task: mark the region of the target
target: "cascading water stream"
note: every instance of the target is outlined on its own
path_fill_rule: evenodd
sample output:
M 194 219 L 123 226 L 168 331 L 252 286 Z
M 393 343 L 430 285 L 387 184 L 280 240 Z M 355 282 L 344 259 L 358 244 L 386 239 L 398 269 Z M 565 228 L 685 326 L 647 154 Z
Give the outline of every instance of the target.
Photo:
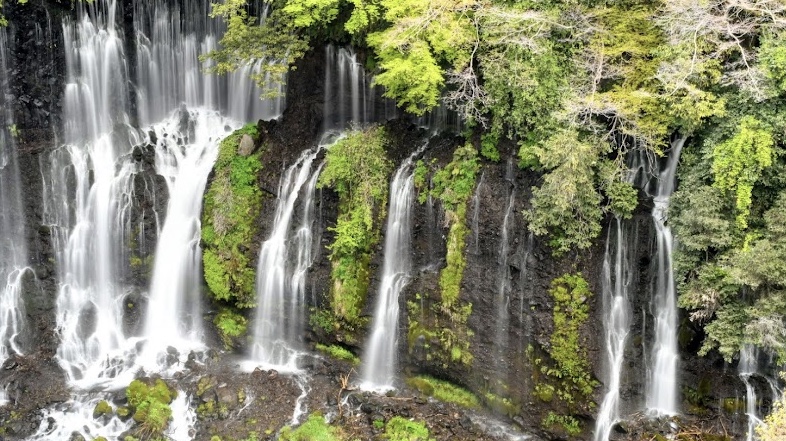
M 757 398 L 756 391 L 750 380 L 753 375 L 757 374 L 758 368 L 758 354 L 751 344 L 743 346 L 740 352 L 739 371 L 739 375 L 746 388 L 746 414 L 748 421 L 746 437 L 746 441 L 753 441 L 757 438 L 755 434 L 755 428 L 762 423 L 757 413 Z
M 61 339 L 57 357 L 75 391 L 74 399 L 48 410 L 35 439 L 62 440 L 77 432 L 89 440 L 99 435 L 114 439 L 129 428 L 129 421 L 93 419 L 91 412 L 99 400 L 106 399 L 106 393 L 126 386 L 142 366 L 149 373 L 169 374 L 170 357 L 160 357 L 171 345 L 182 351 L 201 346 L 199 299 L 201 254 L 199 248 L 201 203 L 206 181 L 217 154 L 218 141 L 239 124 L 220 115 L 231 110 L 217 98 L 231 96 L 235 116 L 244 120 L 279 115 L 282 100 L 257 106 L 258 95 L 247 79 L 218 79 L 202 74 L 198 56 L 211 48 L 210 42 L 219 40 L 224 27 L 208 19 L 209 0 L 134 2 L 133 36 L 125 35 L 117 23 L 121 15 L 117 0 L 77 2 L 77 21 L 63 20 L 66 65 L 66 85 L 64 93 L 64 144 L 41 159 L 44 194 L 44 224 L 49 226 L 57 259 L 59 283 L 56 317 Z M 143 335 L 126 335 L 123 325 L 125 296 L 140 287 L 122 285 L 129 270 L 126 243 L 139 239 L 130 222 L 134 196 L 134 175 L 146 171 L 133 153 L 135 148 L 155 150 L 155 171 L 163 177 L 170 197 L 166 214 L 160 229 Z M 136 37 L 137 56 L 132 82 L 122 40 Z M 130 124 L 135 119 L 149 126 L 141 132 Z M 191 439 L 178 428 L 172 439 Z M 133 98 L 137 101 L 136 118 L 130 118 Z M 136 84 L 133 93 L 127 85 Z
M 250 366 L 271 366 L 284 371 L 297 371 L 297 363 L 299 343 L 303 330 L 303 313 L 305 306 L 306 273 L 312 262 L 314 193 L 318 176 L 321 166 L 312 171 L 312 165 L 319 151 L 326 144 L 321 142 L 319 148 L 305 151 L 296 162 L 283 173 L 279 187 L 275 214 L 270 236 L 261 246 L 257 270 L 256 290 L 258 302 L 254 330 Z M 303 196 L 301 223 L 293 236 L 290 226 L 294 216 L 296 204 L 302 192 Z M 294 268 L 290 262 L 290 243 L 293 238 L 296 245 L 294 252 L 296 262 Z M 334 135 L 329 132 L 328 139 Z
M 664 170 L 660 173 L 652 216 L 657 235 L 657 269 L 655 289 L 653 301 L 654 329 L 655 335 L 651 356 L 646 398 L 646 407 L 652 413 L 666 415 L 674 415 L 679 412 L 677 366 L 679 357 L 677 337 L 678 323 L 675 286 L 672 261 L 673 241 L 671 230 L 667 223 L 667 213 L 671 196 L 676 184 L 676 172 L 681 150 L 688 136 L 682 136 L 672 142 L 671 154 Z
M 223 115 L 238 121 L 247 121 L 276 118 L 282 113 L 285 102 L 284 86 L 267 84 L 265 89 L 278 90 L 278 96 L 263 100 L 259 99 L 263 91 L 257 84 L 249 80 L 250 74 L 259 72 L 263 64 L 272 60 L 253 60 L 227 76 L 205 75 L 199 57 L 218 48 L 218 42 L 227 28 L 223 21 L 209 18 L 212 2 L 208 0 L 185 0 L 181 2 L 172 2 L 164 0 L 134 0 L 134 24 L 137 53 L 136 68 L 138 79 L 137 99 L 140 124 L 146 125 L 158 122 L 168 117 L 170 113 L 184 103 L 190 108 L 203 107 L 221 111 Z M 266 8 L 253 1 L 255 10 L 259 11 L 261 20 Z
M 510 248 L 509 236 L 513 220 L 516 194 L 514 167 L 512 160 L 508 160 L 505 179 L 510 188 L 507 207 L 505 212 L 500 230 L 500 240 L 498 256 L 498 274 L 496 282 L 496 294 L 495 298 L 496 312 L 494 327 L 494 348 L 495 354 L 493 363 L 501 373 L 508 371 L 502 366 L 508 348 L 509 340 L 508 329 L 510 320 L 509 311 L 511 284 L 511 276 L 509 260 Z
M 23 279 L 27 271 L 28 259 L 19 169 L 15 140 L 11 128 L 15 127 L 10 103 L 6 102 L 6 97 L 10 96 L 7 72 L 9 72 L 8 60 L 9 50 L 6 29 L 0 27 L 0 251 L 0 326 L 0 367 L 11 354 L 21 354 L 23 332 L 25 327 L 23 303 L 21 297 Z M 5 391 L 0 388 L 0 405 L 6 401 Z
M 219 140 L 226 127 L 236 128 L 239 124 L 221 117 L 217 112 L 208 110 L 188 111 L 182 110 L 164 123 L 153 126 L 158 142 L 156 148 L 156 172 L 165 177 L 169 193 L 169 199 L 166 218 L 157 244 L 144 333 L 146 344 L 140 364 L 150 370 L 163 365 L 168 347 L 173 347 L 182 353 L 189 350 L 202 348 L 201 312 L 199 307 L 201 300 L 201 250 L 200 246 L 202 198 L 209 174 L 217 157 Z M 193 126 L 193 138 L 189 138 L 189 125 Z M 182 145 L 177 144 L 180 137 L 185 137 Z M 187 121 L 185 133 L 182 126 Z
M 86 389 L 106 380 L 103 363 L 109 355 L 122 347 L 125 339 L 122 329 L 122 297 L 125 289 L 118 284 L 120 270 L 124 207 L 120 202 L 128 198 L 130 177 L 134 170 L 132 162 L 123 156 L 139 137 L 128 125 L 127 78 L 122 43 L 114 24 L 116 9 L 115 1 L 78 4 L 79 18 L 75 24 L 65 19 L 63 28 L 66 51 L 67 81 L 64 97 L 65 137 L 66 145 L 56 150 L 49 158 L 48 192 L 45 196 L 45 222 L 65 233 L 55 235 L 65 241 L 56 244 L 61 285 L 57 300 L 57 321 L 61 337 L 58 359 L 73 384 Z M 71 179 L 75 183 L 73 195 L 67 189 Z
M 385 236 L 383 269 L 375 311 L 372 321 L 372 331 L 366 347 L 366 353 L 361 376 L 361 388 L 365 390 L 386 391 L 394 388 L 397 369 L 397 350 L 399 307 L 399 295 L 410 279 L 411 265 L 411 213 L 414 196 L 413 161 L 425 149 L 426 144 L 405 160 L 395 173 L 390 186 L 390 199 Z
M 626 342 L 630 329 L 630 306 L 628 296 L 628 288 L 631 282 L 629 269 L 628 240 L 625 236 L 624 225 L 620 218 L 616 218 L 613 225 L 614 239 L 610 228 L 607 239 L 603 265 L 602 291 L 603 295 L 604 321 L 608 376 L 605 384 L 608 389 L 601 405 L 596 421 L 594 437 L 595 441 L 607 441 L 614 424 L 620 416 L 620 383 Z M 614 243 L 614 248 L 610 247 Z

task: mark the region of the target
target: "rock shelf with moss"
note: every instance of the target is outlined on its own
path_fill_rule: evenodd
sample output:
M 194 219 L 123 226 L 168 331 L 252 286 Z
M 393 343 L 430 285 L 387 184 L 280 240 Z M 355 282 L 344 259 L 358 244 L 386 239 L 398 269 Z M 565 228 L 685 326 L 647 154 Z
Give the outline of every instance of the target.
M 244 135 L 249 135 L 253 140 L 258 137 L 257 127 L 253 124 L 249 124 L 231 134 L 221 142 L 212 180 L 205 195 L 202 219 L 202 240 L 204 277 L 213 299 L 231 304 L 239 308 L 249 308 L 255 305 L 254 285 L 255 281 L 254 253 L 249 245 L 253 242 L 259 228 L 258 218 L 261 213 L 263 195 L 256 180 L 262 165 L 260 160 L 261 148 L 247 156 L 242 156 L 238 150 Z

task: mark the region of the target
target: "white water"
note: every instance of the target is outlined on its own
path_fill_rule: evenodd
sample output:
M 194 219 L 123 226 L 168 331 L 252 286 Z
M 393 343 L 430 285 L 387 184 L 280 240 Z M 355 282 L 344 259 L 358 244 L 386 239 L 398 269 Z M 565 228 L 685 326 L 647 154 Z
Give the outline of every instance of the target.
M 673 237 L 666 217 L 670 199 L 676 185 L 676 172 L 681 150 L 687 138 L 683 136 L 672 143 L 671 153 L 664 170 L 660 173 L 652 216 L 657 235 L 657 274 L 653 301 L 654 329 L 655 336 L 651 356 L 651 364 L 648 379 L 646 399 L 646 407 L 652 413 L 662 415 L 674 415 L 679 413 L 678 384 L 677 367 L 679 358 L 677 337 L 678 329 L 678 314 L 672 262 Z
M 156 150 L 156 171 L 166 179 L 169 196 L 166 219 L 159 236 L 148 303 L 144 336 L 146 343 L 140 364 L 150 370 L 163 365 L 168 347 L 173 346 L 184 355 L 190 350 L 202 348 L 201 283 L 201 249 L 199 245 L 201 234 L 201 208 L 207 179 L 218 154 L 218 146 L 226 125 L 236 129 L 238 124 L 222 117 L 215 111 L 200 110 L 188 112 L 189 121 L 194 123 L 194 137 L 185 141 L 183 146 L 178 145 L 175 134 L 179 133 L 180 115 L 153 127 L 158 139 Z
M 612 236 L 610 229 L 607 239 L 603 264 L 602 299 L 606 318 L 604 322 L 608 377 L 604 383 L 607 389 L 597 417 L 594 435 L 595 441 L 607 441 L 613 426 L 620 416 L 620 385 L 626 340 L 630 330 L 630 318 L 631 314 L 628 293 L 628 288 L 631 282 L 630 275 L 627 242 L 622 221 L 617 217 L 613 225 L 615 247 L 611 248 Z
M 740 350 L 739 375 L 746 388 L 746 414 L 748 421 L 746 437 L 746 441 L 753 441 L 757 438 L 755 432 L 755 428 L 762 423 L 757 411 L 757 398 L 756 391 L 750 380 L 753 375 L 757 374 L 758 368 L 758 353 L 752 345 L 747 344 Z
M 21 354 L 23 350 L 23 337 L 25 329 L 25 312 L 21 296 L 23 281 L 28 271 L 28 253 L 26 241 L 24 211 L 21 196 L 21 186 L 15 139 L 10 129 L 14 124 L 11 104 L 6 102 L 6 97 L 10 96 L 8 72 L 9 68 L 8 59 L 9 51 L 5 27 L 0 29 L 0 251 L 0 327 L 0 367 L 11 354 Z M 4 389 L 0 389 L 0 404 L 4 404 L 6 400 Z
M 64 96 L 66 145 L 55 151 L 49 158 L 49 176 L 45 176 L 45 222 L 60 231 L 55 244 L 61 281 L 57 301 L 57 322 L 62 340 L 57 355 L 72 384 L 86 388 L 107 380 L 102 363 L 110 353 L 120 350 L 125 340 L 122 330 L 122 300 L 125 288 L 118 285 L 126 204 L 119 203 L 128 199 L 133 163 L 124 155 L 140 137 L 129 126 L 126 82 L 127 76 L 120 38 L 114 26 L 115 1 L 79 5 L 81 18 L 75 24 L 64 20 L 63 29 L 66 48 L 67 82 Z M 75 181 L 75 194 L 70 194 L 68 182 Z M 84 8 L 92 8 L 94 16 L 89 18 Z
M 137 99 L 140 124 L 148 125 L 162 120 L 183 103 L 190 107 L 205 107 L 222 111 L 223 115 L 238 121 L 247 121 L 276 118 L 282 113 L 285 102 L 283 86 L 276 86 L 279 94 L 276 98 L 259 100 L 262 91 L 256 84 L 248 79 L 249 74 L 259 72 L 260 68 L 268 60 L 255 60 L 226 76 L 206 75 L 202 73 L 203 66 L 198 57 L 218 48 L 218 43 L 227 26 L 220 20 L 214 20 L 208 17 L 212 2 L 208 0 L 186 0 L 179 2 L 160 0 L 134 0 L 134 24 L 137 52 L 136 64 L 138 80 Z
M 399 295 L 410 279 L 411 263 L 411 239 L 412 235 L 411 222 L 411 213 L 414 197 L 413 162 L 415 157 L 422 153 L 425 145 L 404 161 L 395 173 L 390 186 L 390 200 L 385 235 L 383 271 L 378 293 L 377 303 L 372 321 L 372 331 L 367 344 L 361 376 L 361 390 L 385 391 L 393 389 L 395 384 L 397 368 L 399 305 Z
M 186 0 L 170 10 L 163 1 L 134 3 L 134 36 L 124 36 L 116 24 L 122 15 L 115 0 L 77 3 L 77 21 L 64 20 L 63 28 L 67 68 L 64 98 L 65 144 L 42 158 L 44 224 L 50 226 L 57 258 L 59 289 L 56 302 L 56 318 L 61 341 L 56 358 L 66 372 L 71 387 L 77 391 L 70 402 L 46 410 L 54 425 L 45 420 L 34 439 L 67 440 L 72 432 L 82 433 L 88 440 L 99 435 L 115 438 L 128 426 L 92 419 L 94 405 L 110 392 L 126 387 L 140 368 L 168 376 L 183 366 L 165 354 L 171 345 L 180 351 L 180 363 L 188 356 L 188 350 L 202 347 L 201 341 L 199 220 L 205 183 L 216 157 L 218 141 L 239 124 L 219 114 L 229 112 L 229 106 L 214 99 L 218 96 L 232 97 L 235 115 L 247 121 L 256 116 L 277 116 L 282 102 L 256 104 L 257 97 L 247 78 L 218 79 L 202 75 L 196 56 L 210 48 L 209 42 L 220 38 L 221 27 L 207 20 L 208 0 Z M 135 146 L 151 143 L 150 134 L 155 132 L 155 170 L 165 179 L 170 199 L 165 213 L 154 213 L 162 218 L 144 329 L 141 335 L 126 335 L 123 326 L 124 297 L 135 288 L 121 284 L 127 271 L 126 243 L 132 239 L 130 213 L 133 208 L 133 176 L 141 170 L 130 154 Z M 135 68 L 138 78 L 130 78 L 122 40 L 135 37 L 139 54 Z M 180 420 L 187 421 L 188 410 L 179 411 L 171 437 L 190 440 L 182 430 Z M 141 131 L 131 126 L 134 119 L 150 125 Z M 133 97 L 138 104 L 135 118 L 131 117 Z M 135 94 L 126 85 L 135 84 Z
M 296 371 L 304 323 L 306 273 L 312 262 L 314 194 L 320 166 L 312 170 L 313 163 L 321 147 L 316 149 L 307 150 L 283 173 L 279 187 L 274 221 L 269 238 L 262 245 L 259 256 L 256 285 L 257 303 L 251 358 L 247 365 L 251 369 L 260 365 L 283 371 Z M 291 225 L 300 195 L 302 209 L 301 222 L 293 235 Z M 294 268 L 290 258 L 292 252 L 296 258 Z M 333 134 L 328 134 L 326 139 L 332 138 Z M 295 243 L 295 247 L 290 247 L 291 242 Z

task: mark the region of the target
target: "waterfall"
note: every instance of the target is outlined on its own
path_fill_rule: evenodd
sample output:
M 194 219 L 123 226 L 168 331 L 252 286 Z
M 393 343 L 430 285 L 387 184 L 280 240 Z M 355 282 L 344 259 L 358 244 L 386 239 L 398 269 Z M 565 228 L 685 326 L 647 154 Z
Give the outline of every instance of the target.
M 125 289 L 118 284 L 127 204 L 130 196 L 130 178 L 136 167 L 126 154 L 139 139 L 138 135 L 129 125 L 129 109 L 126 86 L 128 78 L 122 42 L 115 26 L 116 1 L 79 3 L 78 20 L 74 23 L 66 19 L 63 24 L 67 73 L 64 101 L 65 145 L 55 150 L 48 159 L 49 176 L 45 176 L 44 221 L 58 232 L 54 235 L 60 280 L 60 287 L 56 303 L 61 342 L 56 356 L 72 382 L 89 388 L 103 379 L 105 372 L 101 362 L 123 346 L 125 338 L 122 329 L 122 299 Z
M 500 230 L 500 239 L 498 257 L 498 274 L 496 282 L 496 294 L 495 298 L 496 312 L 494 327 L 494 365 L 498 367 L 498 372 L 508 372 L 503 366 L 509 342 L 508 329 L 510 320 L 509 313 L 509 308 L 511 285 L 511 276 L 509 259 L 510 249 L 509 237 L 514 214 L 515 199 L 516 195 L 514 166 L 513 161 L 509 160 L 507 165 L 505 178 L 510 187 L 507 207 L 505 212 Z
M 305 306 L 306 273 L 312 263 L 314 194 L 321 165 L 312 171 L 312 164 L 325 143 L 321 142 L 319 148 L 306 150 L 283 174 L 280 182 L 273 226 L 269 237 L 262 245 L 259 256 L 256 285 L 257 303 L 250 366 L 272 366 L 279 370 L 292 371 L 297 370 L 298 351 L 304 326 L 303 313 Z M 293 236 L 290 226 L 294 216 L 296 204 L 302 193 L 301 222 Z M 290 257 L 291 252 L 295 257 L 295 265 L 293 269 Z M 323 139 L 330 139 L 334 134 L 330 133 Z M 294 252 L 288 245 L 295 243 Z
M 205 107 L 221 111 L 224 115 L 239 121 L 277 118 L 282 112 L 285 103 L 283 85 L 274 86 L 279 93 L 276 97 L 264 100 L 258 99 L 263 91 L 247 77 L 253 73 L 258 73 L 263 64 L 275 60 L 254 60 L 227 76 L 204 75 L 199 57 L 218 48 L 218 42 L 225 31 L 226 26 L 222 21 L 209 18 L 212 1 L 206 0 L 185 0 L 181 2 L 134 0 L 134 28 L 136 32 L 137 59 L 136 66 L 138 80 L 137 99 L 140 124 L 147 125 L 162 120 L 183 103 L 190 107 Z M 264 9 L 256 5 L 258 10 L 263 13 Z
M 361 389 L 383 391 L 393 389 L 396 377 L 397 367 L 396 355 L 397 349 L 399 307 L 399 295 L 410 279 L 411 263 L 411 213 L 414 197 L 413 164 L 414 158 L 423 152 L 426 144 L 405 160 L 395 173 L 390 186 L 390 199 L 385 236 L 383 269 L 375 311 L 372 321 L 372 331 L 366 347 L 367 352 L 361 375 L 362 379 Z
M 28 257 L 26 240 L 24 212 L 21 195 L 20 175 L 16 148 L 12 107 L 7 100 L 10 96 L 8 72 L 10 71 L 7 58 L 9 54 L 8 42 L 5 28 L 0 28 L 0 247 L 3 251 L 0 255 L 0 367 L 12 353 L 22 354 L 23 332 L 25 327 L 23 302 L 21 298 L 23 279 L 27 271 Z M 5 403 L 5 395 L 4 390 L 0 389 L 0 405 Z
M 148 303 L 144 336 L 147 341 L 144 353 L 147 357 L 141 364 L 151 369 L 160 366 L 169 346 L 175 347 L 181 352 L 202 347 L 201 317 L 201 250 L 200 246 L 202 198 L 209 174 L 217 157 L 220 137 L 227 125 L 238 127 L 237 123 L 225 119 L 216 112 L 207 110 L 191 111 L 182 110 L 167 121 L 152 127 L 157 135 L 156 158 L 156 171 L 166 178 L 169 196 L 166 218 L 158 239 Z M 188 136 L 189 125 L 193 125 L 193 139 Z M 184 138 L 183 145 L 179 145 L 177 141 Z
M 651 365 L 648 380 L 646 399 L 646 407 L 655 414 L 673 415 L 679 413 L 677 366 L 679 357 L 677 337 L 678 329 L 678 316 L 672 261 L 673 237 L 666 218 L 670 199 L 676 185 L 676 172 L 681 150 L 688 136 L 682 136 L 672 142 L 672 151 L 664 170 L 660 173 L 652 216 L 657 235 L 657 271 L 653 302 L 654 328 L 655 336 L 651 354 Z
M 748 418 L 746 441 L 753 441 L 757 438 L 755 434 L 755 428 L 762 422 L 757 413 L 757 395 L 754 387 L 750 380 L 752 376 L 758 373 L 758 352 L 751 344 L 747 344 L 740 350 L 739 371 L 739 375 L 746 388 L 746 415 Z
M 358 63 L 356 53 L 346 48 L 337 48 L 332 45 L 328 45 L 325 50 L 326 54 L 324 116 L 324 130 L 347 128 L 350 123 L 363 124 L 374 121 L 374 103 L 375 91 L 362 66 Z
M 473 237 L 473 254 L 480 254 L 479 243 L 479 224 L 480 202 L 482 187 L 484 183 L 485 171 L 483 171 L 480 177 L 471 201 L 472 207 L 471 229 Z
M 603 263 L 602 294 L 607 362 L 608 376 L 605 384 L 608 389 L 605 395 L 596 420 L 596 426 L 594 436 L 595 441 L 607 441 L 613 425 L 620 416 L 620 386 L 626 341 L 630 330 L 630 317 L 631 313 L 628 295 L 628 288 L 631 283 L 630 265 L 628 251 L 629 241 L 626 237 L 623 222 L 616 217 L 613 225 L 614 239 L 610 228 L 607 239 Z M 615 246 L 611 247 L 613 238 Z

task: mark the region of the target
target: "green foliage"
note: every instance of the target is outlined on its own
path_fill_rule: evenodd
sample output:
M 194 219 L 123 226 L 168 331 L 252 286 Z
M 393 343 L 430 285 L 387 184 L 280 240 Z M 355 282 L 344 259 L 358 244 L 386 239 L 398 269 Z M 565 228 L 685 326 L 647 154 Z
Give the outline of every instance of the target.
M 347 361 L 354 365 L 359 365 L 360 359 L 354 354 L 349 350 L 341 346 L 335 345 L 329 345 L 317 344 L 316 349 L 336 359 Z
M 772 165 L 773 147 L 773 138 L 770 130 L 754 117 L 749 116 L 741 119 L 737 133 L 734 137 L 716 146 L 713 152 L 713 158 L 712 169 L 714 177 L 714 186 L 725 192 L 733 194 L 735 199 L 735 206 L 737 214 L 736 225 L 740 230 L 745 230 L 748 225 L 747 219 L 750 213 L 751 200 L 753 187 L 760 177 L 763 170 Z
M 543 369 L 547 375 L 560 379 L 567 384 L 569 390 L 573 391 L 569 400 L 590 397 L 597 383 L 591 376 L 589 362 L 584 345 L 580 343 L 579 330 L 589 317 L 589 306 L 588 301 L 592 294 L 589 289 L 589 285 L 580 274 L 571 275 L 567 274 L 553 280 L 549 293 L 554 300 L 553 319 L 554 328 L 550 340 L 549 354 L 555 363 L 555 367 Z
M 429 432 L 424 423 L 409 420 L 399 416 L 395 416 L 389 420 L 385 426 L 385 432 L 382 438 L 392 441 L 434 441 L 434 439 L 429 437 Z
M 759 55 L 759 60 L 765 74 L 777 90 L 781 93 L 786 92 L 786 45 L 784 45 L 784 33 L 779 33 L 775 34 L 770 33 L 763 35 Z
M 409 386 L 416 389 L 425 395 L 433 397 L 441 401 L 457 404 L 463 407 L 472 408 L 478 407 L 479 403 L 478 398 L 470 392 L 449 382 L 424 375 L 408 378 L 406 381 Z
M 385 151 L 387 136 L 382 127 L 372 127 L 364 130 L 356 130 L 349 133 L 328 150 L 324 167 L 317 184 L 319 188 L 329 187 L 335 190 L 339 198 L 339 214 L 336 226 L 332 229 L 335 233 L 334 242 L 330 245 L 332 268 L 331 308 L 337 324 L 350 330 L 362 325 L 360 314 L 365 301 L 369 280 L 369 265 L 372 247 L 379 241 L 379 218 L 388 196 L 388 176 L 392 167 Z
M 161 438 L 172 416 L 170 405 L 176 395 L 176 391 L 169 388 L 163 380 L 158 379 L 153 382 L 147 383 L 141 380 L 134 380 L 125 391 L 129 406 L 133 411 L 133 419 L 138 424 L 136 432 L 142 439 L 156 439 Z
M 442 63 L 461 71 L 469 63 L 476 32 L 469 13 L 474 5 L 475 1 L 433 0 L 379 0 L 384 12 L 384 20 L 391 25 L 383 30 L 369 34 L 367 44 L 374 49 L 381 72 L 375 79 L 375 83 L 385 87 L 385 96 L 395 99 L 406 111 L 419 115 L 436 106 L 445 80 Z
M 464 253 L 469 229 L 466 224 L 467 204 L 473 193 L 479 166 L 477 152 L 471 144 L 456 148 L 452 161 L 443 168 L 435 171 L 431 179 L 432 187 L 430 191 L 431 196 L 440 201 L 445 210 L 445 216 L 449 229 L 446 239 L 446 266 L 441 270 L 439 279 L 440 299 L 431 309 L 423 310 L 418 303 L 408 303 L 410 309 L 409 336 L 410 349 L 420 336 L 439 342 L 439 348 L 435 348 L 431 356 L 437 356 L 444 363 L 454 363 L 471 364 L 473 357 L 469 350 L 471 333 L 466 324 L 472 309 L 472 304 L 460 302 L 460 289 L 466 262 Z M 416 168 L 421 168 L 422 178 L 425 183 L 427 173 L 425 165 L 421 163 Z M 439 325 L 441 319 L 445 320 L 449 326 Z
M 387 37 L 383 33 L 369 37 L 369 42 L 377 51 L 381 60 L 378 66 L 384 71 L 374 78 L 375 84 L 385 87 L 385 96 L 396 100 L 406 111 L 417 115 L 421 115 L 438 104 L 441 89 L 444 84 L 444 76 L 428 46 L 425 42 L 419 41 L 414 42 L 403 51 L 386 45 Z
M 491 132 L 493 133 L 486 133 L 481 136 L 481 155 L 485 158 L 491 161 L 498 162 L 500 161 L 500 153 L 497 147 L 500 138 L 499 134 Z
M 291 14 L 285 9 L 289 1 L 275 0 L 271 12 L 266 18 L 263 25 L 259 25 L 254 17 L 249 16 L 246 0 L 228 0 L 214 4 L 211 16 L 222 18 L 227 24 L 227 29 L 220 42 L 220 49 L 214 50 L 204 55 L 201 60 L 209 62 L 207 70 L 212 73 L 223 74 L 231 72 L 247 64 L 249 60 L 262 59 L 279 60 L 279 63 L 261 63 L 261 69 L 251 76 L 263 90 L 263 96 L 270 97 L 278 94 L 280 85 L 284 84 L 288 67 L 304 55 L 308 48 L 308 40 L 302 33 L 298 32 L 297 23 L 304 23 L 307 15 L 303 14 L 297 22 Z M 317 4 L 331 3 L 330 0 L 313 2 Z M 302 5 L 311 2 L 299 1 L 292 1 Z M 315 11 L 322 12 L 325 8 L 317 7 Z
M 593 161 L 599 150 L 599 145 L 580 140 L 577 131 L 563 130 L 551 137 L 536 151 L 540 164 L 550 170 L 543 178 L 543 184 L 539 187 L 533 187 L 532 208 L 523 214 L 529 223 L 528 229 L 539 236 L 547 235 L 556 254 L 564 253 L 574 247 L 582 249 L 589 247 L 601 231 L 600 223 L 602 212 L 600 205 L 601 197 L 596 188 Z
M 581 274 L 572 274 L 566 274 L 553 280 L 549 292 L 554 301 L 553 314 L 553 329 L 546 352 L 549 356 L 550 362 L 534 356 L 533 349 L 528 349 L 527 353 L 536 370 L 533 376 L 535 380 L 533 394 L 543 402 L 552 402 L 555 398 L 566 406 L 569 414 L 562 415 L 550 412 L 542 423 L 543 427 L 553 430 L 556 426 L 573 437 L 581 432 L 581 424 L 572 414 L 578 409 L 590 410 L 595 406 L 591 400 L 594 389 L 599 385 L 592 377 L 585 344 L 581 341 L 580 332 L 582 326 L 589 317 L 589 300 L 592 295 L 588 284 Z
M 558 415 L 553 412 L 549 412 L 542 422 L 542 427 L 553 430 L 556 426 L 561 429 L 570 436 L 578 436 L 581 432 L 581 424 L 574 416 Z
M 244 336 L 247 331 L 247 319 L 235 311 L 225 308 L 220 311 L 215 317 L 213 322 L 217 329 L 224 345 L 226 349 L 230 349 L 236 346 L 238 338 Z
M 786 439 L 786 398 L 782 397 L 773 403 L 773 406 L 769 414 L 764 418 L 763 423 L 756 426 L 756 434 L 761 441 L 776 441 Z
M 258 136 L 255 124 L 250 124 L 233 133 L 222 141 L 219 148 L 219 153 L 214 169 L 214 177 L 206 192 L 202 220 L 202 240 L 204 277 L 213 299 L 232 303 L 239 308 L 247 308 L 255 306 L 255 269 L 253 263 L 255 257 L 248 247 L 254 240 L 259 228 L 257 217 L 261 214 L 262 200 L 262 193 L 257 182 L 257 176 L 262 166 L 258 153 L 245 157 L 238 155 L 237 150 L 241 137 L 246 134 L 254 138 Z
M 279 435 L 278 441 L 341 441 L 342 438 L 338 429 L 330 426 L 324 421 L 324 417 L 319 413 L 314 413 L 308 416 L 307 421 L 295 429 L 290 428 L 289 426 L 283 428 Z

